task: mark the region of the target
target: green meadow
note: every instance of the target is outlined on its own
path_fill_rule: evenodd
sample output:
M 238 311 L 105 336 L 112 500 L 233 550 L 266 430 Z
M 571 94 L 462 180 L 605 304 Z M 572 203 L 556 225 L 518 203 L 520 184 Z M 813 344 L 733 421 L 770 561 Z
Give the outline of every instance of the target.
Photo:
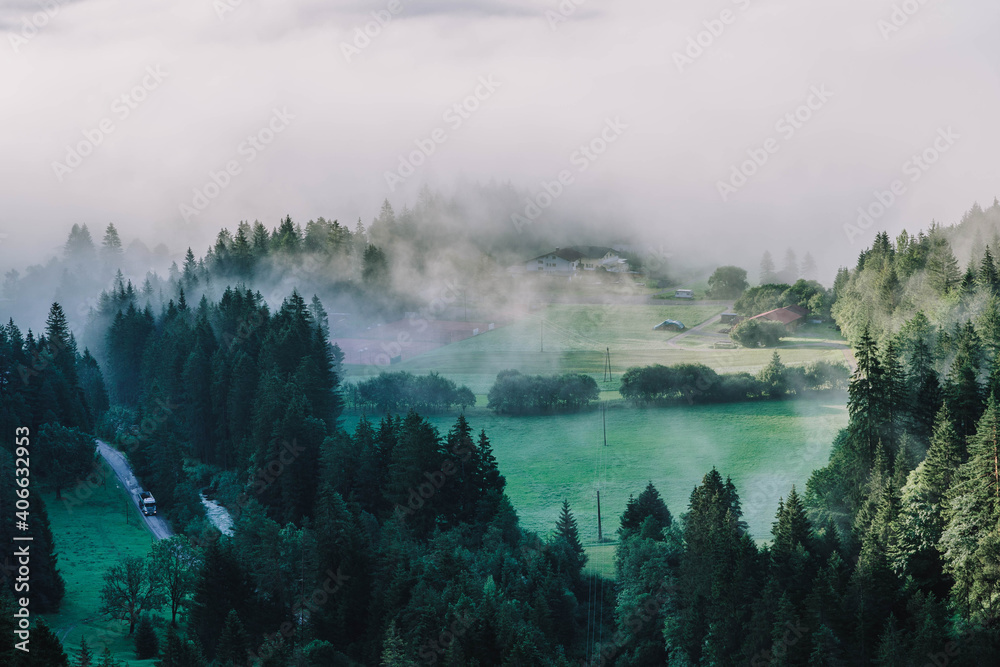
M 66 584 L 66 593 L 59 613 L 46 615 L 46 620 L 61 639 L 72 663 L 81 640 L 84 636 L 98 657 L 107 645 L 119 660 L 127 660 L 129 665 L 146 667 L 154 664 L 154 660 L 129 660 L 134 654 L 134 643 L 127 637 L 128 626 L 123 622 L 109 620 L 99 613 L 104 570 L 125 555 L 146 557 L 152 545 L 152 535 L 144 526 L 137 510 L 120 487 L 114 474 L 102 461 L 106 483 L 93 489 L 90 495 L 73 506 L 55 498 L 55 493 L 43 491 L 58 556 L 58 565 Z M 163 625 L 158 633 L 163 636 Z M 71 495 L 64 491 L 64 498 Z
M 793 484 L 802 491 L 811 471 L 826 464 L 835 433 L 847 423 L 845 394 L 837 393 L 812 399 L 640 409 L 620 403 L 607 408 L 606 417 L 608 446 L 604 447 L 601 411 L 597 410 L 554 416 L 498 416 L 478 407 L 466 413 L 474 430 L 486 429 L 501 471 L 507 479 L 507 492 L 525 528 L 547 535 L 554 525 L 562 499 L 568 498 L 578 521 L 582 538 L 592 552 L 591 565 L 610 572 L 613 551 L 606 548 L 593 549 L 597 544 L 597 492 L 600 488 L 603 536 L 614 539 L 618 521 L 630 494 L 637 494 L 652 480 L 675 516 L 684 513 L 692 489 L 714 465 L 724 476 L 731 476 L 743 500 L 745 518 L 755 539 L 767 540 L 779 499 L 787 494 Z M 456 414 L 427 417 L 443 434 L 454 424 Z M 345 427 L 352 431 L 360 416 L 350 413 L 343 418 Z

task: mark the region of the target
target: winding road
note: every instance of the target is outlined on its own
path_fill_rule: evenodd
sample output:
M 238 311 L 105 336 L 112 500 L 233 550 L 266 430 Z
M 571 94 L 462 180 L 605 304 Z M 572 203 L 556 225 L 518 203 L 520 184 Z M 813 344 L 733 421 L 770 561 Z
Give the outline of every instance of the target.
M 144 520 L 147 527 L 156 539 L 161 540 L 171 537 L 173 533 L 165 519 L 158 515 L 150 516 L 143 515 L 139 508 L 138 501 L 136 496 L 141 487 L 123 453 L 98 439 L 97 444 L 97 450 L 114 471 L 123 486 L 127 492 L 140 517 Z

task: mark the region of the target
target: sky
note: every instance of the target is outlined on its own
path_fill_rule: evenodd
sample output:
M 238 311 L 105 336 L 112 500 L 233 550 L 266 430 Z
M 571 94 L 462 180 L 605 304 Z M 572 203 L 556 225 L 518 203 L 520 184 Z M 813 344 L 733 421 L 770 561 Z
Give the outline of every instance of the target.
M 96 237 L 112 221 L 124 237 L 165 244 L 176 254 L 191 244 L 203 252 L 220 228 L 257 218 L 271 227 L 282 217 L 371 221 L 386 198 L 397 208 L 413 203 L 424 184 L 447 193 L 465 182 L 508 182 L 526 193 L 524 216 L 535 203 L 538 225 L 561 209 L 612 229 L 636 229 L 652 247 L 696 251 L 754 269 L 764 248 L 779 260 L 788 246 L 814 254 L 827 274 L 852 260 L 880 229 L 914 231 L 936 221 L 954 223 L 976 201 L 988 206 L 999 192 L 1000 41 L 996 39 L 1000 6 L 995 1 L 779 0 L 648 1 L 544 0 L 377 0 L 334 2 L 323 0 L 0 0 L 0 268 L 18 267 L 57 253 L 72 223 L 87 223 Z

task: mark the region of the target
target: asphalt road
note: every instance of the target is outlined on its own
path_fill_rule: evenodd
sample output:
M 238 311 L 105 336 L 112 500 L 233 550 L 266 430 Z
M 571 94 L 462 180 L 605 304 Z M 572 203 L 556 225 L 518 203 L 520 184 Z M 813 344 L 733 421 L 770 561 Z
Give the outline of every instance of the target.
M 156 539 L 165 539 L 171 537 L 173 534 L 166 520 L 159 515 L 149 516 L 143 515 L 139 507 L 136 495 L 141 488 L 127 461 L 122 453 L 101 440 L 96 440 L 98 452 L 108 463 L 115 472 L 120 482 L 127 491 L 129 496 L 139 515 L 145 522 L 147 527 Z

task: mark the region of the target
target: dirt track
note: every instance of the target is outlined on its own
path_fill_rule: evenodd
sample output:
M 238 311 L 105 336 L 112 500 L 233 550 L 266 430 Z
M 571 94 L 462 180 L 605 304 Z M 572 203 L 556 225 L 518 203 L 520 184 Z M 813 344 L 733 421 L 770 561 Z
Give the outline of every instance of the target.
M 101 440 L 96 440 L 98 452 L 108 463 L 115 472 L 119 480 L 128 493 L 129 497 L 152 534 L 158 539 L 165 539 L 171 537 L 173 533 L 165 519 L 158 515 L 148 516 L 143 515 L 139 507 L 136 495 L 141 487 L 133 473 L 130 466 L 122 453 Z

